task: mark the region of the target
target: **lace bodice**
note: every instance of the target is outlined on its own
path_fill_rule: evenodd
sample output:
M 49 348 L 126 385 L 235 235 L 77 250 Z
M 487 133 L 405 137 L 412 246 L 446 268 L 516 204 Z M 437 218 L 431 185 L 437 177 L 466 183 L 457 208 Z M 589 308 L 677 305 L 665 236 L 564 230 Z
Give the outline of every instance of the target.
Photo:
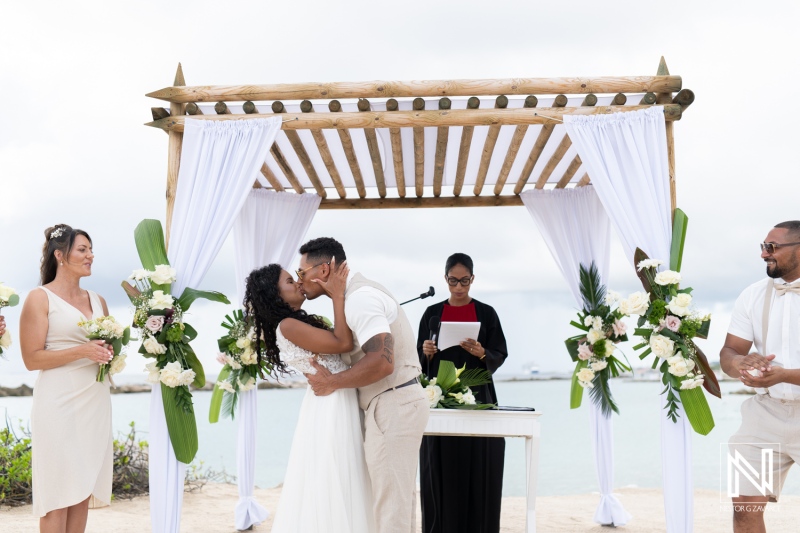
M 276 330 L 276 344 L 280 352 L 280 356 L 282 361 L 297 371 L 304 374 L 316 374 L 316 369 L 310 364 L 310 360 L 315 356 L 312 352 L 299 347 L 284 337 L 279 324 Z M 317 358 L 318 362 L 332 373 L 337 373 L 347 369 L 348 367 L 342 360 L 340 355 L 334 354 L 320 354 Z

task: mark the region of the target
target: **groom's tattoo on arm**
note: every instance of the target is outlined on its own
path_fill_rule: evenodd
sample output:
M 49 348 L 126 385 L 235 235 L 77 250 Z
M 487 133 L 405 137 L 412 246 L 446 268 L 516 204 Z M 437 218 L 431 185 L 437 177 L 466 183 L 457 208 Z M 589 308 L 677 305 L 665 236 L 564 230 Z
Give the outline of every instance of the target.
M 393 364 L 393 359 L 394 343 L 393 336 L 389 333 L 374 336 L 361 346 L 365 354 L 368 353 L 378 352 L 388 363 Z

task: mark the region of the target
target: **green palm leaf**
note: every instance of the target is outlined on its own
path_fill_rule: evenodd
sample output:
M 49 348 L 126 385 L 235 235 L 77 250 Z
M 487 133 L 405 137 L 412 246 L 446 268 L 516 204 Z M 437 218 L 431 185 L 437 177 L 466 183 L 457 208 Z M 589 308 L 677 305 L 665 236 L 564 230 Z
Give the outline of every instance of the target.
M 464 386 L 469 387 L 478 386 L 490 383 L 491 379 L 491 375 L 487 370 L 478 368 L 466 370 L 459 376 L 459 383 Z
M 162 226 L 160 221 L 151 219 L 146 219 L 138 224 L 134 231 L 134 237 L 138 253 L 141 261 L 144 268 L 151 271 L 155 269 L 155 266 L 160 264 L 169 265 Z M 168 294 L 170 290 L 170 285 L 162 285 L 151 283 L 152 290 L 161 290 Z
M 198 299 L 203 299 L 226 304 L 230 304 L 230 302 L 224 294 L 214 291 L 203 291 L 186 287 L 178 300 L 178 302 L 182 311 L 186 312 L 194 301 Z
M 195 417 L 192 410 L 188 411 L 178 404 L 178 395 L 182 393 L 179 389 L 184 387 L 170 388 L 162 383 L 161 387 L 166 421 L 170 439 L 176 458 L 181 462 L 188 464 L 194 459 L 198 449 L 198 440 Z
M 437 384 L 443 391 L 451 388 L 455 382 L 456 378 L 456 371 L 454 363 L 450 361 L 442 360 L 440 363 L 437 376 Z
M 215 384 L 212 394 L 209 411 L 209 423 L 216 423 L 219 421 L 220 411 L 225 391 Z M 219 374 L 217 380 L 218 382 L 225 381 L 230 374 L 231 369 L 229 365 L 225 365 Z
M 579 276 L 580 282 L 580 290 L 584 305 L 584 310 L 588 312 L 594 311 L 604 304 L 606 289 L 602 284 L 600 279 L 599 272 L 594 262 L 591 263 L 588 269 L 582 264 L 580 266 Z
M 594 387 L 589 390 L 589 394 L 593 402 L 600 410 L 604 417 L 610 417 L 612 411 L 619 414 L 618 408 L 613 399 L 610 388 L 605 369 L 597 373 L 593 381 Z

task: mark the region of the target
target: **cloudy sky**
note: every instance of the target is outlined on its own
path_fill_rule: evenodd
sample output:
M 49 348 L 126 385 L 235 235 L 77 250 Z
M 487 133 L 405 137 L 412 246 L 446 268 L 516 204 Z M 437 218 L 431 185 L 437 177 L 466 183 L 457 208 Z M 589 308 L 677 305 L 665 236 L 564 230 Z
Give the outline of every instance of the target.
M 757 245 L 775 222 L 798 218 L 796 165 L 798 109 L 785 98 L 800 80 L 796 67 L 798 3 L 771 1 L 769 9 L 755 9 L 743 2 L 672 2 L 665 6 L 624 0 L 615 4 L 538 2 L 412 1 L 395 4 L 368 2 L 227 2 L 139 2 L 125 4 L 88 0 L 67 3 L 34 1 L 5 3 L 0 20 L 0 95 L 4 104 L 0 128 L 0 280 L 25 293 L 36 286 L 44 228 L 62 222 L 87 230 L 93 236 L 96 255 L 93 275 L 82 284 L 104 295 L 117 316 L 130 313 L 118 283 L 139 265 L 132 238 L 133 227 L 143 218 L 164 219 L 167 136 L 143 125 L 156 102 L 143 94 L 172 84 L 177 63 L 182 62 L 187 85 L 336 81 L 621 75 L 654 75 L 661 55 L 698 98 L 675 128 L 679 206 L 691 217 L 683 271 L 701 306 L 717 315 L 705 351 L 715 357 L 726 329 L 730 306 L 740 290 L 764 274 Z M 441 276 L 445 257 L 456 250 L 470 253 L 476 261 L 475 296 L 497 307 L 512 351 L 505 370 L 513 374 L 533 360 L 544 369 L 563 370 L 570 367 L 560 341 L 569 335 L 573 302 L 548 252 L 524 207 L 443 210 L 323 211 L 317 214 L 308 236 L 332 235 L 344 242 L 353 267 L 389 286 L 401 300 L 434 285 L 439 295 L 447 292 Z M 197 305 L 191 321 L 203 328 L 197 347 L 211 373 L 217 325 L 227 308 Z M 202 286 L 234 295 L 233 246 L 230 238 Z M 635 276 L 616 242 L 610 287 L 623 291 L 638 289 Z M 16 345 L 1 364 L 0 383 L 27 380 Z M 13 334 L 17 334 L 19 307 L 5 311 Z M 419 320 L 426 303 L 408 304 L 411 321 Z M 326 302 L 313 303 L 310 309 L 329 314 Z M 127 371 L 138 376 L 142 362 L 133 360 Z

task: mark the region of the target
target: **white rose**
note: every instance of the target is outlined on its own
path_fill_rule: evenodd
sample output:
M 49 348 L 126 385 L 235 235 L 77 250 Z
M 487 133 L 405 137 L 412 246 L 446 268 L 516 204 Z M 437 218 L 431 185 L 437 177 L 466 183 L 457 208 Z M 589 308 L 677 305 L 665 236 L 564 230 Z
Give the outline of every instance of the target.
M 241 355 L 240 357 L 243 364 L 248 365 L 252 365 L 257 364 L 257 356 L 256 352 L 249 347 L 247 347 Z
M 633 293 L 626 299 L 620 302 L 619 310 L 626 315 L 642 315 L 646 313 L 650 303 L 650 295 L 646 292 L 639 291 Z
M 666 359 L 672 356 L 674 352 L 674 342 L 670 339 L 668 337 L 653 333 L 650 337 L 649 345 L 653 353 L 659 358 Z
M 475 397 L 470 389 L 468 389 L 463 395 L 463 403 L 466 405 L 475 405 L 476 403 Z
M 670 270 L 666 270 L 657 273 L 654 279 L 655 283 L 664 286 L 668 285 L 677 284 L 681 281 L 681 276 L 678 272 Z
M 617 303 L 622 300 L 621 294 L 617 292 L 612 290 L 608 290 L 605 297 L 605 304 L 609 306 Z
M 0 348 L 6 349 L 9 348 L 12 344 L 12 340 L 11 335 L 9 330 L 7 329 L 0 339 Z
M 148 278 L 150 274 L 149 270 L 143 269 L 135 269 L 129 277 L 129 279 L 133 279 L 137 281 L 141 281 Z
M 155 271 L 150 273 L 150 280 L 159 285 L 165 285 L 170 284 L 176 281 L 176 270 L 168 265 L 155 265 Z
M 189 386 L 195 380 L 196 374 L 192 369 L 186 369 L 181 372 L 179 376 L 179 380 L 180 386 Z
M 591 363 L 591 370 L 597 372 L 602 370 L 606 368 L 608 363 L 605 361 L 598 361 L 600 362 Z
M 639 262 L 637 265 L 638 270 L 641 271 L 647 268 L 656 268 L 662 264 L 663 264 L 663 260 L 653 259 L 647 259 Z
M 151 309 L 161 310 L 171 308 L 173 307 L 173 300 L 171 294 L 165 294 L 162 290 L 158 290 L 153 292 L 152 298 L 150 299 L 148 303 Z
M 594 316 L 592 328 L 601 331 L 603 330 L 603 319 L 600 317 L 595 317 Z
M 590 368 L 584 368 L 579 371 L 577 375 L 577 379 L 581 382 L 587 383 L 591 383 L 595 376 L 595 374 Z
M 671 299 L 667 305 L 667 309 L 676 316 L 684 317 L 690 314 L 689 306 L 692 304 L 692 297 L 690 294 L 682 293 Z
M 175 388 L 182 385 L 181 380 L 181 375 L 183 371 L 182 366 L 177 362 L 171 362 L 161 369 L 160 374 L 160 381 L 169 387 Z
M 239 385 L 240 391 L 247 391 L 253 389 L 256 385 L 256 380 L 252 377 L 248 375 L 243 382 L 240 377 L 239 381 Z
M 247 338 L 238 338 L 236 342 L 236 346 L 240 349 L 244 349 L 249 346 L 250 342 Z
M 126 366 L 125 359 L 126 361 L 126 355 L 122 354 L 113 358 L 109 366 L 108 372 L 110 375 L 114 375 L 122 371 Z
M 701 375 L 691 379 L 686 379 L 681 382 L 680 387 L 681 390 L 686 390 L 693 389 L 699 387 L 703 385 L 704 379 Z
M 228 355 L 227 354 L 225 358 L 227 363 L 233 370 L 237 370 L 241 369 L 241 364 L 238 362 L 232 357 Z
M 606 350 L 605 351 L 605 357 L 607 357 L 611 355 L 614 351 L 616 347 L 614 343 L 610 340 L 606 340 L 605 345 Z
M 227 381 L 218 381 L 216 384 L 219 388 L 223 390 L 232 394 L 236 392 L 231 383 Z
M 7 302 L 12 295 L 16 294 L 16 290 L 0 283 L 0 300 Z
M 592 326 L 594 322 L 594 317 L 591 315 L 587 315 L 584 319 L 584 325 L 587 327 L 592 327 Z
M 152 362 L 147 364 L 145 368 L 149 373 L 147 379 L 148 382 L 154 384 L 159 383 L 160 379 L 160 373 L 159 375 L 160 370 L 157 366 L 157 362 Z
M 425 392 L 427 396 L 429 403 L 429 407 L 433 408 L 437 406 L 442 397 L 442 391 L 440 387 L 435 385 L 434 383 L 435 377 L 425 389 Z
M 591 344 L 593 344 L 599 340 L 604 338 L 604 334 L 600 331 L 596 329 L 591 329 L 587 335 L 587 341 Z
M 147 353 L 158 355 L 166 353 L 166 346 L 161 344 L 152 336 L 148 336 L 143 343 L 143 345 Z

